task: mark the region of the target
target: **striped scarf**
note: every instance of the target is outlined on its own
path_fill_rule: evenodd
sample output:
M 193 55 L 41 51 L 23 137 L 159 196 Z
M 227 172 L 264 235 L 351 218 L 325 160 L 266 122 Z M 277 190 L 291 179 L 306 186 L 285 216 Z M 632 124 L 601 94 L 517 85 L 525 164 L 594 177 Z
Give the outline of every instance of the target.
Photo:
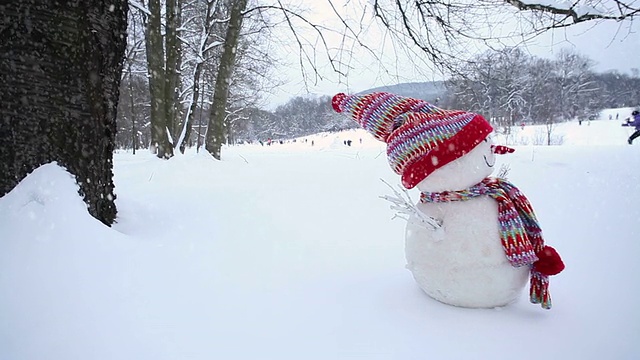
M 420 196 L 420 203 L 435 203 L 455 201 L 464 201 L 484 195 L 492 197 L 498 202 L 498 219 L 500 227 L 501 242 L 507 258 L 513 267 L 530 266 L 530 301 L 535 304 L 539 304 L 546 309 L 551 309 L 551 299 L 548 289 L 550 277 L 536 270 L 533 265 L 538 260 L 538 256 L 545 247 L 541 229 L 539 225 L 532 207 L 525 195 L 516 187 L 508 181 L 498 178 L 488 178 L 468 189 L 459 191 L 432 192 L 423 192 Z

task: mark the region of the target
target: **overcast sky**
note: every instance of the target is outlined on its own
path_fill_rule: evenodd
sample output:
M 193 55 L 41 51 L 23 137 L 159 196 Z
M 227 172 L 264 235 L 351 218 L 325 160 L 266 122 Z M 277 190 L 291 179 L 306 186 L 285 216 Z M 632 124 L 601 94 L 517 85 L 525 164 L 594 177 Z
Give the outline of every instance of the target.
M 423 67 L 417 69 L 414 60 L 398 51 L 381 33 L 368 29 L 373 32 L 368 38 L 379 36 L 381 40 L 372 42 L 379 48 L 375 50 L 382 59 L 382 63 L 363 51 L 354 50 L 355 54 L 344 54 L 350 66 L 346 77 L 335 74 L 323 59 L 327 57 L 322 49 L 318 48 L 317 55 L 323 80 L 308 79 L 305 85 L 298 64 L 298 59 L 295 46 L 283 51 L 290 64 L 277 68 L 275 75 L 282 80 L 288 80 L 286 84 L 274 90 L 274 94 L 266 100 L 265 107 L 271 109 L 286 102 L 292 97 L 308 94 L 332 95 L 338 92 L 356 92 L 383 85 L 390 85 L 404 82 L 440 80 L 440 76 Z M 553 58 L 561 48 L 571 48 L 595 61 L 595 70 L 601 72 L 612 70 L 629 73 L 632 68 L 640 68 L 640 24 L 629 21 L 621 22 L 608 21 L 599 23 L 592 22 L 546 33 L 524 48 L 534 56 Z M 323 1 L 313 0 L 308 16 L 317 21 L 326 17 L 330 10 Z M 339 36 L 328 35 L 327 40 L 330 47 L 338 47 L 341 40 Z M 297 0 L 305 3 L 311 0 Z

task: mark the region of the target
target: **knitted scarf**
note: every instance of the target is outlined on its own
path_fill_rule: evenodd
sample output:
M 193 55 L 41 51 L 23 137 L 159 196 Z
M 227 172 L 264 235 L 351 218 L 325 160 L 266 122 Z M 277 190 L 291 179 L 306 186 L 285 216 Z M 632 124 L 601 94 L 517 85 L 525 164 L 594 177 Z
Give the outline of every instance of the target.
M 535 304 L 539 304 L 546 309 L 551 309 L 551 297 L 548 290 L 549 284 L 549 276 L 537 270 L 535 264 L 545 248 L 541 230 L 532 207 L 525 195 L 516 187 L 508 181 L 498 178 L 488 178 L 466 190 L 456 191 L 434 192 L 423 192 L 420 196 L 420 203 L 435 203 L 455 201 L 465 201 L 481 196 L 490 196 L 498 202 L 498 218 L 500 229 L 501 242 L 507 258 L 513 267 L 530 266 L 530 301 Z

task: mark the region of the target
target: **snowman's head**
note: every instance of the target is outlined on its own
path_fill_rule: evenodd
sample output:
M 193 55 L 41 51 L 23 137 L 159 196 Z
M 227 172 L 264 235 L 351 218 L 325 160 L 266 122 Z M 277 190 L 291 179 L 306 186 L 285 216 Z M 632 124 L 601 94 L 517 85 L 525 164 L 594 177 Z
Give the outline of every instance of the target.
M 493 172 L 496 161 L 495 148 L 491 137 L 486 137 L 469 152 L 439 168 L 417 184 L 417 188 L 422 192 L 433 192 L 452 191 L 466 189 L 478 183 L 488 176 Z
M 395 172 L 400 175 L 403 186 L 410 190 L 440 169 L 461 158 L 472 158 L 460 160 L 461 164 L 475 164 L 473 157 L 478 156 L 488 169 L 476 168 L 469 172 L 476 174 L 485 174 L 480 179 L 491 173 L 491 167 L 495 162 L 488 138 L 493 129 L 487 120 L 479 114 L 463 111 L 441 109 L 422 100 L 403 97 L 388 93 L 381 92 L 361 95 L 336 94 L 332 100 L 332 106 L 338 112 L 343 112 L 348 114 L 377 139 L 387 143 L 387 156 L 389 163 Z M 454 183 L 446 188 L 457 190 Z M 450 181 L 457 181 L 454 176 Z

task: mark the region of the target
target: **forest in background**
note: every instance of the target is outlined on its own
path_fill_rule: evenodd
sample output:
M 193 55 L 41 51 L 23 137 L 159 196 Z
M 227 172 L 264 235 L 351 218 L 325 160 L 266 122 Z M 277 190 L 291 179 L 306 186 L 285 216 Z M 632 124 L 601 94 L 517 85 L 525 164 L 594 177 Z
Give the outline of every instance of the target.
M 497 128 L 506 131 L 511 126 L 521 124 L 545 124 L 551 127 L 557 123 L 574 119 L 585 120 L 606 108 L 631 107 L 640 106 L 640 74 L 636 69 L 630 74 L 613 71 L 598 73 L 593 70 L 595 63 L 588 58 L 575 52 L 562 50 L 554 59 L 539 58 L 516 49 L 506 52 L 492 52 L 481 55 L 462 72 L 446 81 L 406 83 L 372 89 L 361 92 L 386 91 L 401 95 L 419 98 L 449 109 L 462 109 L 483 114 Z M 357 127 L 355 123 L 333 111 L 330 106 L 331 96 L 298 96 L 270 111 L 263 109 L 258 105 L 262 94 L 260 88 L 251 88 L 257 81 L 245 85 L 239 92 L 252 95 L 231 97 L 226 126 L 227 143 L 263 141 L 270 139 L 288 139 L 326 131 L 337 131 Z M 145 73 L 137 74 L 124 74 L 118 116 L 117 148 L 131 149 L 135 140 L 137 148 L 147 148 L 150 142 L 149 119 L 149 96 Z M 196 105 L 192 132 L 194 136 L 189 139 L 188 146 L 199 146 L 203 144 L 210 108 L 208 102 L 203 101 Z M 239 79 L 235 86 L 241 87 Z
M 275 108 L 263 102 L 274 89 L 284 85 L 285 81 L 275 76 L 276 68 L 284 66 L 276 56 L 277 51 L 287 47 L 300 52 L 300 66 L 311 62 L 312 73 L 319 77 L 306 38 L 309 30 L 318 36 L 316 40 L 324 42 L 323 27 L 310 21 L 301 10 L 277 6 L 253 4 L 241 13 L 241 28 L 235 48 L 231 48 L 234 59 L 224 58 L 230 21 L 236 2 L 229 0 L 151 0 L 129 2 L 127 50 L 121 78 L 117 123 L 116 148 L 128 149 L 150 148 L 160 157 L 167 158 L 186 148 L 214 144 L 212 154 L 219 157 L 219 144 L 287 139 L 320 132 L 346 129 L 356 125 L 330 110 L 330 96 L 298 96 Z M 604 108 L 640 105 L 640 73 L 637 68 L 628 73 L 613 71 L 597 74 L 594 61 L 576 51 L 563 49 L 552 60 L 533 56 L 515 47 L 506 47 L 499 50 L 490 50 L 468 59 L 441 64 L 449 73 L 445 82 L 422 82 L 418 79 L 408 87 L 403 84 L 380 88 L 400 95 L 420 98 L 444 108 L 468 110 L 482 114 L 497 128 L 507 130 L 511 125 L 524 123 L 547 124 L 550 132 L 553 124 L 573 119 L 584 119 Z M 280 39 L 282 26 L 288 27 L 295 42 L 285 44 Z M 339 65 L 332 51 L 326 49 L 332 67 Z M 437 3 L 447 9 L 454 11 L 443 3 Z M 309 84 L 315 79 L 306 77 Z M 224 102 L 218 97 L 225 94 Z

